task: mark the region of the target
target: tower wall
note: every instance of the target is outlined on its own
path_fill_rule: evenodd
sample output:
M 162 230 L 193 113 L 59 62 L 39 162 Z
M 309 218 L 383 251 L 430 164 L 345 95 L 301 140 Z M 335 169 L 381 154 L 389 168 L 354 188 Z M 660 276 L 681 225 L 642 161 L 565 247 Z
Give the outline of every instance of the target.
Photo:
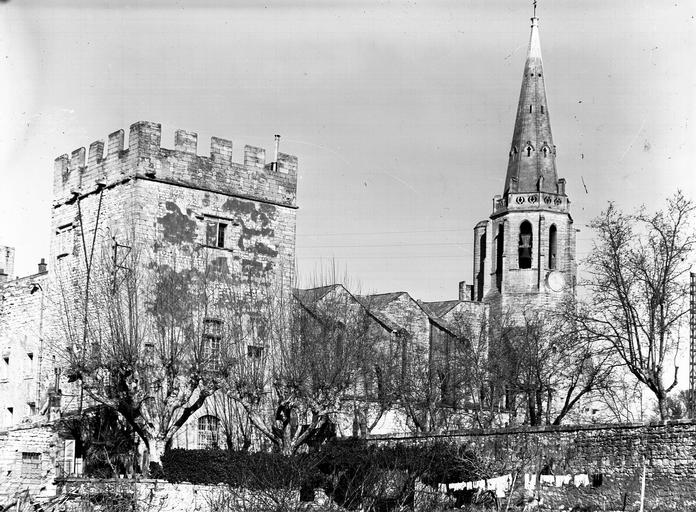
M 197 134 L 177 129 L 172 149 L 162 148 L 160 124 L 141 122 L 131 125 L 127 141 L 122 130 L 111 133 L 106 140 L 93 142 L 86 151 L 83 147 L 57 158 L 54 165 L 54 200 L 51 215 L 49 274 L 43 278 L 39 292 L 32 293 L 29 281 L 16 294 L 23 299 L 0 304 L 0 310 L 14 318 L 29 318 L 31 323 L 44 326 L 41 336 L 27 329 L 0 328 L 2 350 L 10 356 L 11 372 L 26 372 L 26 364 L 18 364 L 30 353 L 35 354 L 37 380 L 42 384 L 17 388 L 15 380 L 0 384 L 18 390 L 0 396 L 0 412 L 13 406 L 15 423 L 27 417 L 29 401 L 37 411 L 47 403 L 47 394 L 55 381 L 55 371 L 66 367 L 65 346 L 69 341 L 64 320 L 66 307 L 79 307 L 87 276 L 86 260 L 96 267 L 116 257 L 121 260 L 132 251 L 139 251 L 139 265 L 148 273 L 165 268 L 180 272 L 204 272 L 212 269 L 229 277 L 273 284 L 289 294 L 293 276 L 295 240 L 297 157 L 280 153 L 276 166 L 266 162 L 264 149 L 250 146 L 245 147 L 244 163 L 232 162 L 232 141 L 213 137 L 209 156 L 197 155 Z M 79 407 L 79 389 L 60 372 L 59 382 L 63 408 L 69 410 Z M 209 225 L 226 223 L 226 235 L 221 248 L 209 235 Z M 39 317 L 28 316 L 23 301 L 31 301 L 33 309 L 46 294 Z
M 294 258 L 297 163 L 296 156 L 279 153 L 277 165 L 266 164 L 265 149 L 245 145 L 244 163 L 232 162 L 232 141 L 212 137 L 209 156 L 198 156 L 197 151 L 197 133 L 176 130 L 174 149 L 161 148 L 161 125 L 140 121 L 131 126 L 127 150 L 124 146 L 124 133 L 121 129 L 109 135 L 107 145 L 102 141 L 92 142 L 87 157 L 83 147 L 56 159 L 54 171 L 54 205 L 52 219 L 51 255 L 57 265 L 74 267 L 92 253 L 93 239 L 95 258 L 106 242 L 138 247 L 146 253 L 146 259 L 175 268 L 214 264 L 223 270 L 257 278 L 282 275 L 283 286 L 290 286 Z M 225 240 L 220 246 L 209 239 L 210 224 L 225 225 Z

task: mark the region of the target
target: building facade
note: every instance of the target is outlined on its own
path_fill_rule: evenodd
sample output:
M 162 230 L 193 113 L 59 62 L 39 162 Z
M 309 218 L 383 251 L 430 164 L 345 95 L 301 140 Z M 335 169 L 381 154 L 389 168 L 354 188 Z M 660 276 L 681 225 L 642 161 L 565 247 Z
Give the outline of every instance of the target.
M 453 408 L 442 428 L 467 427 L 467 408 L 480 397 L 456 397 L 454 377 L 464 374 L 451 361 L 464 361 L 459 352 L 474 348 L 462 346 L 465 332 L 481 331 L 494 313 L 520 315 L 530 308 L 556 309 L 576 291 L 575 233 L 564 179 L 558 178 L 539 39 L 538 19 L 534 16 L 502 196 L 495 196 L 491 216 L 474 227 L 474 263 L 472 287 L 460 286 L 458 300 L 423 303 L 402 292 L 354 297 L 339 284 L 315 290 L 293 290 L 296 222 L 297 157 L 276 152 L 268 159 L 264 149 L 245 145 L 243 163 L 232 161 L 232 142 L 212 137 L 209 156 L 198 155 L 196 133 L 177 129 L 173 149 L 162 148 L 160 124 L 139 121 L 131 126 L 127 142 L 123 129 L 55 160 L 49 261 L 40 263 L 36 275 L 13 278 L 14 250 L 0 246 L 0 420 L 7 435 L 0 435 L 0 474 L 11 468 L 24 468 L 0 486 L 0 495 L 27 484 L 25 478 L 44 479 L 56 473 L 58 467 L 74 473 L 75 446 L 49 434 L 45 426 L 67 412 L 83 410 L 84 395 L 65 373 L 65 349 L 71 342 L 64 314 L 81 296 L 66 296 L 65 290 L 84 290 L 97 268 L 108 262 L 110 283 L 132 270 L 126 262 L 137 252 L 137 266 L 146 273 L 214 274 L 241 284 L 271 285 L 309 310 L 328 297 L 344 296 L 369 311 L 371 333 L 382 348 L 385 361 L 396 361 L 399 373 L 407 372 L 417 358 L 425 361 L 429 380 L 415 399 Z M 344 417 L 341 433 L 386 433 L 413 428 L 420 416 L 356 407 Z M 195 448 L 222 446 L 222 421 L 214 404 L 205 404 L 180 430 L 172 446 Z M 31 425 L 42 432 L 40 447 L 31 445 Z M 476 352 L 487 353 L 487 336 L 476 338 Z M 375 368 L 371 393 L 378 394 L 381 369 Z M 437 411 L 424 411 L 423 421 L 436 422 Z M 367 397 L 370 384 L 364 380 L 362 394 Z M 264 347 L 250 347 L 250 355 Z

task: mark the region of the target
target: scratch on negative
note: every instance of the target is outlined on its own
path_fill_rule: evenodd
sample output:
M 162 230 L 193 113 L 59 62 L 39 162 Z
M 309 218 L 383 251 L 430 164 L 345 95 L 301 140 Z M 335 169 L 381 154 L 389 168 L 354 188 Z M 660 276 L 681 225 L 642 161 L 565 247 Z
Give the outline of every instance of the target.
M 641 124 L 640 128 L 631 141 L 623 153 L 619 161 L 619 162 L 623 161 L 624 158 L 635 142 L 638 138 L 641 133 L 642 132 L 646 122 L 645 118 L 644 118 Z

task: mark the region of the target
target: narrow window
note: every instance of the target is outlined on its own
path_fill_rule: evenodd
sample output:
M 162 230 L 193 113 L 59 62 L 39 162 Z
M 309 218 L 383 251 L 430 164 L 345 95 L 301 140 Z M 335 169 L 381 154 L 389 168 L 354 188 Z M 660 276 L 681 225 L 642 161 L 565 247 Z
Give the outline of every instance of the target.
M 533 111 L 533 109 L 532 105 L 529 105 L 529 113 L 532 113 Z
M 218 440 L 219 442 L 219 420 L 216 416 L 207 415 L 199 418 L 198 421 L 198 445 L 199 449 L 214 449 L 219 447 Z
M 543 150 L 543 154 L 545 158 L 547 157 L 549 149 L 547 146 L 544 146 Z
M 526 150 L 527 152 L 527 156 L 529 157 L 531 156 L 532 148 L 531 146 L 527 146 Z
M 496 285 L 498 290 L 501 290 L 502 284 L 503 259 L 504 249 L 504 227 L 501 223 L 498 228 L 498 233 L 496 239 Z
M 485 266 L 486 250 L 486 235 L 485 233 L 480 236 L 479 242 L 479 262 L 477 278 L 477 300 L 482 300 L 484 293 Z
M 542 104 L 541 109 L 541 113 L 544 114 L 544 107 Z
M 225 234 L 227 226 L 227 224 L 221 223 L 218 224 L 217 239 L 217 247 L 222 248 L 226 247 L 225 246 Z
M 557 265 L 557 229 L 555 224 L 550 227 L 549 232 L 549 259 L 548 263 L 549 269 L 556 269 Z
M 528 221 L 524 221 L 520 227 L 518 257 L 519 269 L 529 269 L 532 265 L 532 226 Z
M 218 371 L 221 367 L 221 351 L 222 329 L 222 321 L 208 318 L 204 319 L 203 340 L 203 362 L 210 371 Z

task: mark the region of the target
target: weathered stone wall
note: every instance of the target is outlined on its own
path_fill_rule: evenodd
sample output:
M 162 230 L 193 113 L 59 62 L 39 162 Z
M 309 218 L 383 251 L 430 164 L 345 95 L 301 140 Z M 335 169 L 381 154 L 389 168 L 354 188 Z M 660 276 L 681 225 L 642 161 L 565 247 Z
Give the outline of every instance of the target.
M 54 170 L 54 207 L 52 217 L 51 261 L 55 267 L 68 269 L 70 279 L 84 279 L 84 273 L 76 270 L 91 253 L 98 259 L 106 246 L 112 247 L 114 241 L 141 252 L 144 265 L 153 262 L 177 269 L 194 267 L 203 270 L 210 264 L 222 271 L 275 283 L 279 279 L 287 290 L 292 282 L 294 260 L 297 157 L 280 153 L 277 164 L 265 164 L 265 150 L 246 145 L 244 164 L 232 162 L 232 142 L 212 137 L 210 156 L 197 156 L 197 134 L 177 129 L 173 150 L 160 148 L 161 128 L 158 123 L 140 122 L 131 125 L 128 148 L 124 150 L 124 132 L 120 130 L 109 135 L 106 153 L 103 140 L 92 143 L 86 159 L 84 147 L 56 159 Z M 225 241 L 219 244 L 211 238 L 211 224 L 225 224 Z
M 237 510 L 241 511 L 283 509 L 279 504 L 284 504 L 291 510 L 299 506 L 300 501 L 299 490 L 291 489 L 270 489 L 264 492 L 241 489 L 232 489 L 225 486 L 207 485 L 197 485 L 186 483 L 173 484 L 165 481 L 145 479 L 141 480 L 118 480 L 100 481 L 72 478 L 61 483 L 63 490 L 80 495 L 66 503 L 65 510 L 78 512 L 82 511 L 81 502 L 89 501 L 90 496 L 99 495 L 102 499 L 106 494 L 123 503 L 130 503 L 133 510 L 172 512 L 207 512 L 217 510 Z
M 0 432 L 0 499 L 4 500 L 20 492 L 28 491 L 31 496 L 46 497 L 55 495 L 56 489 L 54 482 L 59 467 L 62 461 L 58 454 L 62 454 L 63 443 L 50 425 L 25 425 Z
M 576 272 L 575 251 L 575 228 L 569 215 L 565 213 L 541 210 L 511 210 L 501 217 L 494 219 L 490 225 L 492 232 L 497 234 L 501 223 L 504 225 L 502 268 L 502 282 L 501 291 L 497 289 L 495 276 L 496 268 L 496 237 L 489 236 L 486 258 L 491 272 L 490 289 L 485 300 L 493 303 L 497 302 L 496 308 L 520 315 L 525 308 L 532 307 L 550 311 L 559 307 L 562 301 L 574 293 Z M 549 263 L 549 231 L 552 224 L 557 227 L 556 252 L 556 270 L 565 278 L 565 287 L 561 290 L 552 290 L 547 283 L 546 279 L 551 270 Z M 532 255 L 531 268 L 526 269 L 520 268 L 518 255 L 520 227 L 524 221 L 528 221 L 532 228 Z
M 543 487 L 541 493 L 548 507 L 583 505 L 593 505 L 611 510 L 623 510 L 625 502 L 631 511 L 640 496 L 640 482 L 645 460 L 646 476 L 646 510 L 664 506 L 666 510 L 684 510 L 689 506 L 696 506 L 696 420 L 676 420 L 653 424 L 566 426 L 554 426 L 491 430 L 473 430 L 460 433 L 435 436 L 372 436 L 373 443 L 425 443 L 437 440 L 465 445 L 481 454 L 493 477 L 513 473 L 539 473 L 555 475 L 592 474 L 594 484 L 586 487 Z
M 46 334 L 47 286 L 47 274 L 43 273 L 12 280 L 0 285 L 0 428 L 8 428 L 38 414 L 45 401 L 45 391 L 50 382 L 53 370 L 42 355 L 43 343 Z

